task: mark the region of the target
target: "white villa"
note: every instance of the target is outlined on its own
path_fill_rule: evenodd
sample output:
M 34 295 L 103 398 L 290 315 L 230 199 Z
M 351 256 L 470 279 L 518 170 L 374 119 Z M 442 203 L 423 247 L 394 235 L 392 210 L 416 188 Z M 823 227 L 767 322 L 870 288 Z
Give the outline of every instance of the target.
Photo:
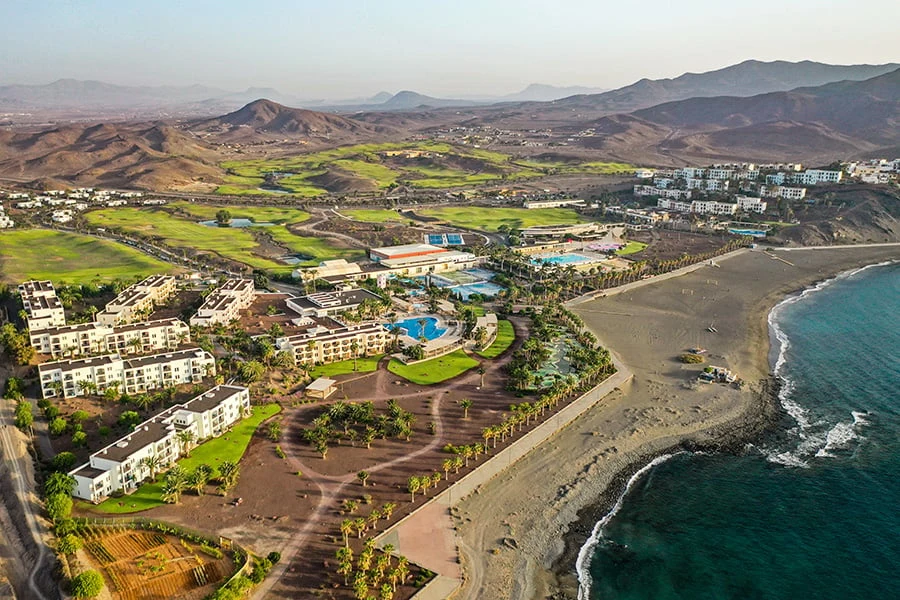
M 224 284 L 212 292 L 205 300 L 194 316 L 190 320 L 190 324 L 196 326 L 211 326 L 217 324 L 225 325 L 238 318 L 241 310 L 245 310 L 251 306 L 256 297 L 254 283 L 251 279 L 228 279 Z

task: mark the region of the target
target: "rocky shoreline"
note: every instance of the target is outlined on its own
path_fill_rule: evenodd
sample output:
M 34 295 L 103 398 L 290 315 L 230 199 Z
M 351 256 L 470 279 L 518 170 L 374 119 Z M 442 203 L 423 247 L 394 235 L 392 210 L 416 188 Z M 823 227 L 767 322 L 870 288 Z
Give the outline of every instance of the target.
M 731 422 L 713 427 L 665 448 L 647 453 L 632 461 L 628 466 L 617 473 L 595 501 L 578 511 L 578 520 L 572 523 L 563 538 L 564 551 L 554 559 L 550 571 L 554 580 L 550 582 L 552 592 L 548 597 L 553 600 L 572 600 L 577 598 L 579 584 L 574 568 L 580 551 L 593 532 L 595 525 L 610 512 L 624 492 L 628 483 L 636 473 L 657 458 L 665 455 L 684 452 L 693 453 L 699 452 L 737 455 L 747 451 L 747 445 L 756 442 L 780 424 L 787 415 L 779 401 L 780 382 L 775 376 L 759 381 L 759 390 L 754 392 L 754 401 L 748 404 L 745 414 Z

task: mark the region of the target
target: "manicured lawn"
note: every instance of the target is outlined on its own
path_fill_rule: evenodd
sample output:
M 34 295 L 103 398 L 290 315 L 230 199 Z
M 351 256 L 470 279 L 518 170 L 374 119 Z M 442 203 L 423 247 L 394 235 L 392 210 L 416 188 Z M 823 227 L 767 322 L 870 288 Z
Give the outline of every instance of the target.
M 268 222 L 278 224 L 291 224 L 298 223 L 308 220 L 311 215 L 304 211 L 295 208 L 283 207 L 222 206 L 182 202 L 175 202 L 168 205 L 183 210 L 204 220 L 214 220 L 218 211 L 224 209 L 231 213 L 232 218 L 245 218 L 257 222 Z
M 215 467 L 223 461 L 236 462 L 240 460 L 247 448 L 254 432 L 263 421 L 278 413 L 282 409 L 277 403 L 252 407 L 252 415 L 237 423 L 230 432 L 209 441 L 193 449 L 189 458 L 177 461 L 188 473 L 203 463 Z M 132 494 L 121 498 L 110 498 L 95 506 L 81 502 L 80 507 L 111 514 L 119 514 L 132 513 L 150 509 L 165 504 L 161 501 L 163 476 L 159 476 L 157 482 L 145 483 Z
M 383 209 L 343 209 L 338 212 L 347 217 L 358 221 L 375 223 L 396 222 L 403 222 L 408 221 L 398 211 Z
M 624 256 L 637 253 L 643 250 L 647 247 L 646 243 L 631 241 L 629 241 L 626 246 L 616 252 L 616 254 L 620 256 Z
M 406 365 L 396 359 L 392 359 L 387 366 L 389 371 L 413 383 L 424 385 L 430 385 L 442 382 L 461 374 L 479 365 L 478 361 L 470 357 L 461 349 L 447 355 L 411 365 Z
M 489 231 L 496 231 L 500 225 L 506 225 L 511 228 L 519 229 L 539 225 L 547 225 L 570 224 L 585 222 L 584 218 L 571 209 L 560 208 L 544 209 L 504 208 L 490 208 L 474 207 L 446 207 L 417 210 L 420 215 L 434 217 L 453 225 Z
M 275 241 L 288 248 L 292 252 L 306 256 L 310 259 L 295 266 L 315 266 L 325 260 L 343 258 L 350 261 L 362 258 L 366 255 L 363 250 L 357 249 L 340 248 L 333 246 L 329 240 L 324 238 L 301 236 L 292 233 L 284 227 L 269 227 L 264 230 L 270 234 Z
M 498 320 L 498 332 L 494 342 L 487 348 L 481 351 L 475 352 L 484 358 L 491 359 L 495 358 L 504 352 L 511 346 L 515 339 L 515 334 L 514 329 L 510 321 L 506 320 Z
M 0 232 L 0 280 L 16 283 L 29 279 L 49 279 L 58 284 L 88 283 L 96 280 L 105 282 L 117 279 L 131 279 L 157 273 L 167 273 L 173 271 L 172 265 L 155 259 L 127 245 L 79 234 L 49 230 L 16 230 Z
M 354 372 L 354 360 L 349 360 L 332 363 L 315 367 L 310 373 L 312 378 L 325 377 L 329 377 L 351 373 L 365 373 L 375 371 L 379 362 L 384 355 L 381 354 L 369 357 L 360 357 L 357 361 L 357 368 Z

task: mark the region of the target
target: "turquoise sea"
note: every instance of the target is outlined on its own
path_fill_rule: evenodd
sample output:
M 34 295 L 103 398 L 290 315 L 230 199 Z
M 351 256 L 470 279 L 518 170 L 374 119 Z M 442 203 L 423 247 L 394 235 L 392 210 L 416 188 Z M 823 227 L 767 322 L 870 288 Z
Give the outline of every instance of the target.
M 741 456 L 682 454 L 659 459 L 634 478 L 614 511 L 597 525 L 580 558 L 578 566 L 582 600 L 745 599 L 830 599 L 839 600 L 900 598 L 900 263 L 872 267 L 840 276 L 785 301 L 773 310 L 769 318 L 773 339 L 772 362 L 782 382 L 781 401 L 788 414 L 777 431 L 747 448 Z

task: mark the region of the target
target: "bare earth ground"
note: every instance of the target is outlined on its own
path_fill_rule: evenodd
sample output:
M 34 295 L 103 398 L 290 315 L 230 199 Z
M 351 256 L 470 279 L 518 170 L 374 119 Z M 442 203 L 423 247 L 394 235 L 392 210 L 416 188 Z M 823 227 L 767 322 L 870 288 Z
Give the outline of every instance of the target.
M 769 374 L 767 313 L 782 297 L 845 270 L 882 261 L 900 259 L 900 246 L 780 251 L 774 253 L 792 265 L 755 250 L 720 261 L 720 268 L 705 267 L 686 275 L 652 283 L 574 307 L 598 336 L 634 373 L 633 383 L 602 401 L 559 434 L 458 506 L 456 515 L 466 583 L 453 598 L 546 598 L 560 589 L 565 597 L 575 597 L 574 560 L 560 566 L 562 574 L 557 577 L 550 571 L 564 551 L 564 539 L 580 510 L 602 499 L 610 506 L 616 497 L 603 493 L 616 481 L 621 490 L 622 474 L 652 457 L 687 441 L 709 443 L 758 418 L 761 406 L 759 390 Z M 684 383 L 702 367 L 681 365 L 675 357 L 698 343 L 708 349 L 708 363 L 729 367 L 750 384 L 742 391 L 714 384 L 690 389 Z M 583 531 L 578 539 L 569 539 L 576 549 L 588 535 Z M 705 331 L 713 323 L 719 334 Z

